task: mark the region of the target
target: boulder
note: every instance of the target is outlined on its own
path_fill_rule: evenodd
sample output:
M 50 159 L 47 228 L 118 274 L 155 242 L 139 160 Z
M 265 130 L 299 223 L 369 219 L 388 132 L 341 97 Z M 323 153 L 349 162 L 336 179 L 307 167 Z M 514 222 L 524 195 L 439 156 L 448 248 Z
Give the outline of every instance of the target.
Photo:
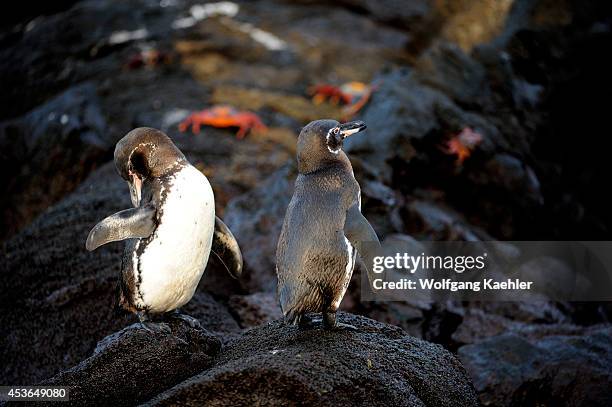
M 214 356 L 220 351 L 221 343 L 217 337 L 206 331 L 192 328 L 183 321 L 175 320 L 169 323 L 173 333 L 155 333 L 147 331 L 138 324 L 131 325 L 102 339 L 97 345 L 92 355 L 77 365 L 39 384 L 46 386 L 68 386 L 71 405 L 93 404 L 98 405 L 116 405 L 129 406 L 147 400 L 159 392 L 176 384 L 212 365 Z
M 148 405 L 307 405 L 330 406 L 334 405 L 411 406 L 477 406 L 478 402 L 472 386 L 462 366 L 454 356 L 440 346 L 411 337 L 399 328 L 350 314 L 340 313 L 339 320 L 357 327 L 357 331 L 323 331 L 319 328 L 304 331 L 277 321 L 245 332 L 242 337 L 228 346 L 218 358 L 214 367 L 174 387 L 150 401 Z
M 609 325 L 589 330 L 585 329 L 574 333 L 568 330 L 560 335 L 546 336 L 540 339 L 527 339 L 513 333 L 498 335 L 477 343 L 459 348 L 458 354 L 472 378 L 482 404 L 500 406 L 523 405 L 546 405 L 575 406 L 579 405 L 600 406 L 609 406 L 612 402 L 612 394 L 609 390 L 612 383 L 612 373 L 610 369 L 612 362 L 612 329 Z

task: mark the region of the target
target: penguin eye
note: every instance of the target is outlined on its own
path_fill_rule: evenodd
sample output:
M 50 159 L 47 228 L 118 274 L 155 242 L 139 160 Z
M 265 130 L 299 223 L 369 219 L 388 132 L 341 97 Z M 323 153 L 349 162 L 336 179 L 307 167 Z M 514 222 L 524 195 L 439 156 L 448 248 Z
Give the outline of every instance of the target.
M 337 135 L 338 134 L 340 129 L 337 127 L 335 127 L 332 131 L 334 135 Z

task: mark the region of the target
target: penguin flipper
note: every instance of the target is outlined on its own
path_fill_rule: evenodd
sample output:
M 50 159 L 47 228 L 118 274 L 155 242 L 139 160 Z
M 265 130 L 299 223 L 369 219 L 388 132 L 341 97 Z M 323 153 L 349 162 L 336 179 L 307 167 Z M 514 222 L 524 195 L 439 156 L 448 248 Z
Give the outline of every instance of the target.
M 376 255 L 376 251 L 380 246 L 380 242 L 374 230 L 370 224 L 360 211 L 358 205 L 354 205 L 347 211 L 344 229 L 344 233 L 346 237 L 359 253 L 366 266 L 370 282 L 374 281 L 374 275 L 369 265 L 373 264 L 369 261 Z
M 89 233 L 86 243 L 86 247 L 88 251 L 92 251 L 100 246 L 110 242 L 124 240 L 130 238 L 144 238 L 150 236 L 157 226 L 155 220 L 156 209 L 151 204 L 147 206 L 123 210 L 112 215 L 99 222 Z
M 235 238 L 230 230 L 221 219 L 215 216 L 215 229 L 213 237 L 213 241 L 211 250 L 223 264 L 231 276 L 236 279 L 241 275 L 243 267 L 243 260 L 240 248 Z

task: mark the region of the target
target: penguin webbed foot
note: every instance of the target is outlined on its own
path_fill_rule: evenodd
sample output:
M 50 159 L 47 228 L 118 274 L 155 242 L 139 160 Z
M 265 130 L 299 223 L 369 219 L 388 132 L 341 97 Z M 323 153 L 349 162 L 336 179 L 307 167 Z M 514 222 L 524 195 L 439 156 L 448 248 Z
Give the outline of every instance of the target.
M 185 322 L 192 328 L 201 330 L 203 329 L 199 320 L 193 317 L 186 314 L 180 312 L 180 311 L 176 311 L 170 315 L 172 316 L 170 317 L 181 320 Z

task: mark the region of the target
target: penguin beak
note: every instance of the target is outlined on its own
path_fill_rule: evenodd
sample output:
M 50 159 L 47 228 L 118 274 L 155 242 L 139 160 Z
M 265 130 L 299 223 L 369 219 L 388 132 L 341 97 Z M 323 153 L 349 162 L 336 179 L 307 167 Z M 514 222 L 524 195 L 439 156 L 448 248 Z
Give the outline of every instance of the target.
M 339 126 L 341 138 L 344 139 L 363 130 L 367 128 L 366 124 L 362 121 L 359 120 L 355 121 L 349 122 L 342 124 Z
M 139 207 L 141 198 L 142 181 L 135 173 L 130 173 L 130 181 L 128 181 L 128 185 L 130 190 L 130 195 L 132 203 L 134 207 Z

